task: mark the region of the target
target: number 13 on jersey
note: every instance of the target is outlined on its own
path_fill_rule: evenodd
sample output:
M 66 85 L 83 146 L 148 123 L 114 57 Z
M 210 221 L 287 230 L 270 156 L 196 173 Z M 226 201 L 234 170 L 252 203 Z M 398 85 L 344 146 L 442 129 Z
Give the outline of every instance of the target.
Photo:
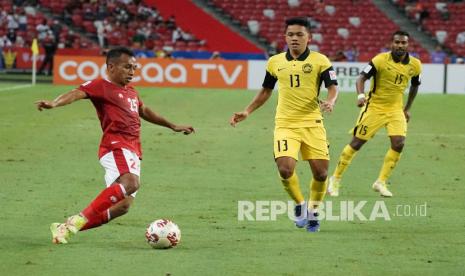
M 291 74 L 290 77 L 290 87 L 300 87 L 300 75 L 298 74 Z

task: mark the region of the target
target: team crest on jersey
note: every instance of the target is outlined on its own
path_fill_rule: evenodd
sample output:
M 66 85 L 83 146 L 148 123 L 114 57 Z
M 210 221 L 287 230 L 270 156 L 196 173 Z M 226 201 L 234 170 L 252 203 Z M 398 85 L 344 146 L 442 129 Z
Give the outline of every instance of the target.
M 119 98 L 123 98 L 123 96 L 120 92 L 118 95 Z
M 307 63 L 302 66 L 302 71 L 305 73 L 311 73 L 313 68 L 313 66 L 309 63 Z
M 408 74 L 411 76 L 415 75 L 414 74 L 414 70 L 411 68 L 410 67 Z

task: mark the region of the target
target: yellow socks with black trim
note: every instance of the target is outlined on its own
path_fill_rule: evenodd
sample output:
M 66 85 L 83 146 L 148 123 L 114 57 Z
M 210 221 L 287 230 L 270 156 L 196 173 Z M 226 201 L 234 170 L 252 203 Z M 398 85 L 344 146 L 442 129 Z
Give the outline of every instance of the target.
M 317 209 L 320 204 L 323 200 L 326 193 L 327 183 L 327 179 L 324 181 L 318 181 L 313 178 L 310 184 L 310 195 L 308 205 L 308 210 Z
M 292 175 L 292 176 L 287 179 L 283 179 L 281 176 L 281 181 L 286 191 L 294 201 L 296 204 L 300 204 L 305 201 L 301 191 L 299 181 L 299 179 L 295 171 L 294 171 Z
M 343 150 L 341 154 L 336 168 L 333 174 L 334 177 L 339 180 L 342 178 L 342 175 L 350 164 L 355 155 L 358 152 L 349 145 L 346 145 Z
M 400 159 L 401 153 L 397 152 L 390 148 L 386 154 L 384 160 L 378 179 L 379 181 L 384 182 L 388 179 L 399 160 Z

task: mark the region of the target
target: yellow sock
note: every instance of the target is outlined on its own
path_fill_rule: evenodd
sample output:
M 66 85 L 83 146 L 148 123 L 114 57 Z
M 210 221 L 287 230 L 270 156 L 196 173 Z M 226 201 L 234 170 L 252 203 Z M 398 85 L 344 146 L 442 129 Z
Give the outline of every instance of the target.
M 314 179 L 313 178 L 310 184 L 310 194 L 308 206 L 309 209 L 317 209 L 320 204 L 323 200 L 326 193 L 327 185 L 327 180 L 323 181 L 318 181 Z
M 287 179 L 281 179 L 282 185 L 283 183 L 284 188 L 290 196 L 295 202 L 296 204 L 300 204 L 305 201 L 301 191 L 299 181 L 299 179 L 297 175 L 294 170 L 292 176 Z
M 342 178 L 342 175 L 350 164 L 354 156 L 356 155 L 357 151 L 350 146 L 351 145 L 346 145 L 343 150 L 341 154 L 336 168 L 333 175 L 338 179 Z
M 401 155 L 402 154 L 390 148 L 385 156 L 383 165 L 382 166 L 378 179 L 379 180 L 383 182 L 385 182 L 391 174 L 396 165 L 400 158 Z

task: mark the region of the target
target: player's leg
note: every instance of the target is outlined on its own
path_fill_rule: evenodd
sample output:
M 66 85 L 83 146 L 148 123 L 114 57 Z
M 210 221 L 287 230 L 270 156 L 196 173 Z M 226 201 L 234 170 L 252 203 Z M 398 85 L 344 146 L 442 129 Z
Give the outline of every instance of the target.
M 298 135 L 294 130 L 290 129 L 279 128 L 275 130 L 274 137 L 274 154 L 275 160 L 283 186 L 288 193 L 290 197 L 294 200 L 296 204 L 300 204 L 304 202 L 304 198 L 301 192 L 298 177 L 295 171 L 296 163 L 298 159 L 298 154 L 300 147 L 300 143 Z
M 296 226 L 300 228 L 304 227 L 307 223 L 306 216 L 306 211 L 307 207 L 302 193 L 300 187 L 299 179 L 295 170 L 296 163 L 296 159 L 289 157 L 282 156 L 275 159 L 276 163 L 280 176 L 281 182 L 284 188 L 289 195 L 294 201 L 295 205 L 294 210 L 294 221 Z
M 104 216 L 108 214 L 108 209 L 112 206 L 125 199 L 129 195 L 134 194 L 138 189 L 140 185 L 138 171 L 134 173 L 128 171 L 132 169 L 122 167 L 123 160 L 117 161 L 118 166 L 118 170 L 121 175 L 109 187 L 104 190 L 81 212 L 80 216 L 85 218 L 87 222 L 94 224 L 96 223 L 93 221 L 101 221 Z M 118 158 L 118 154 L 113 151 L 116 160 Z M 129 165 L 133 161 L 127 160 L 131 162 L 124 163 Z M 77 230 L 81 229 L 84 225 L 81 227 L 77 227 Z M 102 214 L 103 212 L 107 214 Z
M 390 136 L 391 144 L 390 148 L 385 155 L 383 164 L 380 171 L 378 178 L 373 185 L 373 189 L 378 192 L 383 196 L 387 197 L 391 197 L 393 196 L 392 192 L 388 189 L 386 181 L 392 173 L 397 164 L 400 159 L 402 150 L 404 145 L 405 137 L 403 136 Z
M 341 153 L 340 157 L 334 172 L 333 175 L 335 178 L 340 180 L 348 167 L 351 163 L 356 154 L 367 141 L 367 139 L 364 139 L 357 137 L 355 133 L 350 143 L 346 145 Z M 358 127 L 355 127 L 354 129 L 354 133 L 360 130 Z
M 108 221 L 108 209 L 112 206 L 125 199 L 127 195 L 135 194 L 139 186 L 140 162 L 136 154 L 124 149 L 118 149 L 103 156 L 100 161 L 106 172 L 105 177 L 107 188 L 102 191 L 83 211 L 78 214 L 69 217 L 65 223 L 55 223 L 51 225 L 52 239 L 53 243 L 67 243 L 70 234 L 74 234 L 83 229 L 88 229 L 99 226 Z M 60 231 L 64 229 L 68 231 Z
M 125 191 L 125 195 L 129 195 L 131 196 L 126 196 L 122 199 L 115 202 L 109 206 L 107 205 L 97 206 L 101 203 L 96 199 L 87 207 L 81 213 L 87 220 L 86 224 L 81 228 L 84 230 L 100 226 L 118 216 L 123 215 L 128 212 L 129 207 L 132 203 L 138 189 L 140 185 L 139 181 L 140 169 L 140 161 L 136 154 L 126 149 L 118 149 L 103 156 L 100 161 L 105 170 L 105 181 L 107 186 L 122 185 Z
M 282 156 L 283 157 L 277 157 L 275 161 L 277 166 L 282 183 L 286 191 L 289 195 L 295 202 L 297 204 L 303 203 L 303 197 L 300 189 L 298 176 L 295 171 L 296 162 L 295 158 Z
M 308 221 L 307 230 L 310 232 L 318 232 L 320 227 L 318 218 L 319 214 L 319 208 L 324 199 L 326 193 L 327 185 L 327 175 L 329 164 L 329 160 L 321 159 L 313 159 L 309 161 L 313 177 L 310 183 L 310 193 L 308 203 Z
M 341 153 L 336 167 L 332 175 L 329 179 L 328 190 L 328 194 L 332 196 L 338 196 L 339 194 L 340 183 L 343 175 L 358 152 L 366 142 L 372 138 L 376 133 L 385 123 L 386 118 L 381 114 L 368 110 L 362 110 L 360 114 L 355 127 L 351 130 L 353 137 L 350 143 L 346 145 Z
M 310 232 L 319 232 L 318 209 L 325 196 L 327 187 L 327 178 L 329 162 L 329 144 L 327 140 L 326 133 L 324 126 L 321 124 L 314 127 L 305 128 L 303 131 L 303 140 L 301 148 L 301 152 L 303 160 L 308 160 L 313 176 L 309 185 L 310 191 L 308 203 L 308 219 L 307 230 Z
M 115 219 L 128 213 L 131 206 L 134 200 L 134 196 L 129 196 L 112 206 L 104 212 L 101 212 L 99 216 L 94 216 L 92 220 L 88 220 L 86 223 L 79 231 L 83 231 L 98 227 L 109 222 L 110 221 Z
M 405 142 L 405 137 L 403 136 L 390 136 L 391 146 L 389 150 L 387 152 L 385 156 L 383 165 L 378 178 L 381 181 L 385 182 L 389 177 L 396 166 L 401 156 L 401 153 L 403 149 Z
M 304 227 L 306 223 L 306 208 L 305 201 L 300 188 L 299 179 L 295 170 L 296 163 L 298 159 L 298 154 L 300 146 L 299 138 L 297 133 L 291 129 L 277 128 L 274 134 L 274 152 L 275 160 L 279 173 L 282 185 L 291 198 L 294 200 L 295 204 L 295 222 L 297 227 Z
M 353 137 L 350 143 L 346 145 L 341 153 L 336 167 L 333 174 L 329 180 L 328 190 L 328 194 L 332 196 L 338 196 L 339 192 L 340 182 L 344 173 L 347 169 L 351 163 L 356 154 L 367 141 L 353 136 Z
M 383 196 L 388 197 L 392 197 L 392 193 L 388 190 L 386 182 L 389 177 L 400 159 L 402 150 L 404 146 L 407 129 L 407 123 L 404 115 L 402 111 L 400 111 L 390 114 L 388 114 L 389 120 L 386 126 L 388 134 L 390 138 L 391 145 L 385 156 L 384 161 L 379 174 L 378 178 L 373 185 L 373 189 L 378 192 Z
M 124 215 L 127 214 L 134 201 L 134 197 L 130 196 L 129 196 L 124 199 L 108 209 L 108 219 L 111 220 Z
M 71 234 L 76 234 L 81 229 L 86 227 L 86 224 L 95 225 L 97 221 L 104 221 L 104 216 L 103 212 L 107 210 L 111 206 L 124 199 L 126 192 L 123 185 L 119 183 L 110 186 L 105 189 L 80 213 L 69 217 L 64 224 L 55 223 L 51 224 L 52 240 L 55 243 L 67 243 Z M 66 229 L 63 228 L 63 224 L 64 226 Z

